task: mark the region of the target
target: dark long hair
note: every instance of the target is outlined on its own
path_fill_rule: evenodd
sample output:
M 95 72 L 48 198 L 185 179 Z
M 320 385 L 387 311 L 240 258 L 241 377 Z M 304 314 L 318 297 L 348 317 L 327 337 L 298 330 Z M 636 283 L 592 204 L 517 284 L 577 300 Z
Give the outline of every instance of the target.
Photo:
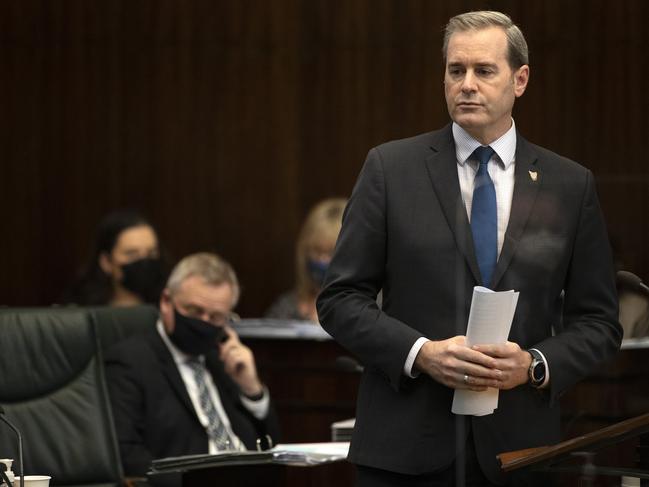
M 114 211 L 106 215 L 100 222 L 97 228 L 94 249 L 86 266 L 79 276 L 76 282 L 66 294 L 64 302 L 82 305 L 108 305 L 113 295 L 113 286 L 111 277 L 102 270 L 99 264 L 99 259 L 102 253 L 110 254 L 115 246 L 120 235 L 123 231 L 133 227 L 144 225 L 151 226 L 157 238 L 157 232 L 151 223 L 140 213 L 134 210 L 127 209 Z

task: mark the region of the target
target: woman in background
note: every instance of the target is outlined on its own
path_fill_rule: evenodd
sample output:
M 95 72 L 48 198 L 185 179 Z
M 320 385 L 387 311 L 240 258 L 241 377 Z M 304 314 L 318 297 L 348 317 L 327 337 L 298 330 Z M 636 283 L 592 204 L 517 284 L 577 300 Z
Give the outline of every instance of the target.
M 95 248 L 90 261 L 65 301 L 80 305 L 96 305 L 129 306 L 147 303 L 157 304 L 166 276 L 161 259 L 157 234 L 150 222 L 137 212 L 130 210 L 120 210 L 108 214 L 99 224 L 96 235 Z
M 336 241 L 341 228 L 342 216 L 347 200 L 343 198 L 330 198 L 320 202 L 311 209 L 300 231 L 296 246 L 295 267 L 295 288 L 279 296 L 266 313 L 264 317 L 279 319 L 317 321 L 317 314 L 315 301 L 324 279 L 325 274 L 332 257 Z

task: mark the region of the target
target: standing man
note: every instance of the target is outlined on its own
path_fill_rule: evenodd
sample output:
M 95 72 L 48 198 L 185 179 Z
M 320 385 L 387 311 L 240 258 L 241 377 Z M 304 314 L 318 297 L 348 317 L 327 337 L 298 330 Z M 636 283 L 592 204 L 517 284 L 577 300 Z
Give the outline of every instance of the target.
M 498 12 L 485 11 L 462 14 L 449 20 L 444 36 L 445 94 L 452 123 L 441 130 L 377 146 L 369 153 L 346 210 L 338 243 L 318 305 L 321 324 L 344 346 L 359 357 L 365 366 L 358 396 L 357 417 L 349 457 L 358 467 L 358 486 L 500 485 L 515 481 L 502 475 L 496 457 L 497 453 L 558 442 L 560 438 L 558 396 L 618 350 L 621 339 L 611 254 L 591 172 L 578 164 L 526 141 L 517 131 L 511 115 L 515 99 L 524 94 L 530 73 L 526 40 L 508 16 Z M 473 286 L 521 292 L 508 343 L 465 346 L 465 336 Z M 493 414 L 480 417 L 455 416 L 450 412 L 454 389 L 484 390 L 489 386 L 500 390 L 498 407 Z M 382 310 L 374 302 L 380 289 L 384 292 Z
M 160 319 L 155 330 L 147 334 L 137 335 L 113 347 L 106 355 L 107 378 L 124 471 L 127 476 L 144 476 L 156 458 L 232 450 L 255 450 L 258 438 L 264 448 L 278 439 L 278 422 L 270 403 L 269 392 L 259 380 L 252 351 L 240 342 L 236 333 L 230 326 L 232 312 L 240 293 L 237 277 L 230 265 L 215 254 L 197 253 L 182 259 L 172 271 L 160 300 Z M 163 478 L 155 484 L 179 485 L 180 478 Z

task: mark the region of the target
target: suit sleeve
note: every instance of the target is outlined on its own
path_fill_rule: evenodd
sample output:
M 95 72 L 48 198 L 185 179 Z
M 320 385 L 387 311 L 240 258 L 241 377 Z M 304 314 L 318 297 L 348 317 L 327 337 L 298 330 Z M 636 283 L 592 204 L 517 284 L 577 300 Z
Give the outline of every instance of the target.
M 154 458 L 152 454 L 145 446 L 143 435 L 143 430 L 145 422 L 144 401 L 142 392 L 135 375 L 137 368 L 127 360 L 128 354 L 121 349 L 114 348 L 107 353 L 105 361 L 107 380 L 124 473 L 128 476 L 144 476 L 148 470 Z
M 551 337 L 534 347 L 542 351 L 548 362 L 550 370 L 550 397 L 555 400 L 576 382 L 591 373 L 604 362 L 612 357 L 619 349 L 622 337 L 622 329 L 618 321 L 618 303 L 611 252 L 604 220 L 599 205 L 592 174 L 589 170 L 586 175 L 581 208 L 574 241 L 573 250 L 564 288 L 563 318 L 562 329 L 556 336 Z
M 248 422 L 251 424 L 255 431 L 254 435 L 247 435 L 243 430 L 235 431 L 249 450 L 253 450 L 257 449 L 257 438 L 261 441 L 261 445 L 263 449 L 270 448 L 279 443 L 281 438 L 279 420 L 268 389 L 264 388 L 266 405 L 264 416 L 257 416 L 249 406 L 252 401 L 239 394 L 235 399 L 234 394 L 232 399 L 237 401 Z M 235 419 L 230 413 L 230 420 L 233 421 L 233 428 Z M 241 427 L 241 422 L 236 423 Z
M 413 345 L 422 334 L 402 322 L 387 315 L 377 305 L 376 298 L 382 287 L 387 264 L 388 228 L 388 194 L 382 159 L 378 148 L 370 150 L 343 217 L 343 224 L 324 286 L 317 303 L 319 319 L 323 327 L 340 343 L 360 359 L 364 365 L 377 370 L 385 376 L 394 389 L 399 389 L 405 379 L 403 370 L 408 354 Z
M 252 422 L 255 426 L 257 432 L 257 436 L 262 442 L 262 448 L 270 448 L 281 441 L 281 437 L 279 421 L 272 401 L 269 401 L 269 405 L 267 413 L 264 418 L 260 419 L 256 418 L 250 413 Z M 249 449 L 256 449 L 256 443 L 254 446 L 250 446 Z

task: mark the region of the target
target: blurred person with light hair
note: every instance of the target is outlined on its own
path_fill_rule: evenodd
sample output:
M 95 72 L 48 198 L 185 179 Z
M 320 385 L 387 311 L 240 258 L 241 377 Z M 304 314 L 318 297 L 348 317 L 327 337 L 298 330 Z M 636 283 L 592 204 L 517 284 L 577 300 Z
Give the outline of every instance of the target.
M 302 226 L 296 243 L 295 260 L 295 288 L 279 296 L 264 315 L 268 318 L 298 320 L 303 320 L 317 322 L 317 313 L 315 304 L 316 298 L 320 290 L 333 253 L 337 238 L 341 227 L 342 217 L 347 200 L 343 198 L 331 198 L 320 201 L 312 208 Z

